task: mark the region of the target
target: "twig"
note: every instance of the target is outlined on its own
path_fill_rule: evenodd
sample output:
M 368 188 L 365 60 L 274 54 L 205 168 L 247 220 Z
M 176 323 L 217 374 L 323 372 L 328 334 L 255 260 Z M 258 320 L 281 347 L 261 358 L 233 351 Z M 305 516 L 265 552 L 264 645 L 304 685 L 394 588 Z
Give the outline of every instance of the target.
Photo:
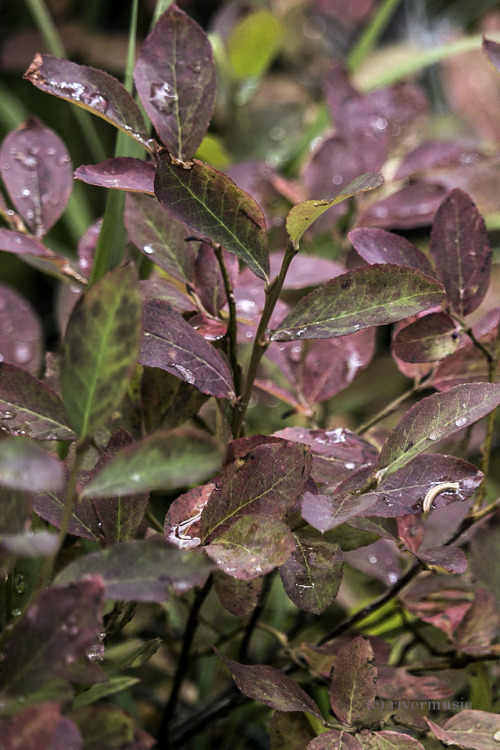
M 239 652 L 239 662 L 246 662 L 248 653 L 249 644 L 260 617 L 265 606 L 271 589 L 274 571 L 264 577 L 263 585 L 257 605 L 253 611 L 243 637 Z
M 241 367 L 238 361 L 237 350 L 237 318 L 235 297 L 231 281 L 229 277 L 225 263 L 221 246 L 213 242 L 213 247 L 219 266 L 222 275 L 229 312 L 228 329 L 227 327 L 228 354 L 232 372 L 236 398 L 241 394 Z

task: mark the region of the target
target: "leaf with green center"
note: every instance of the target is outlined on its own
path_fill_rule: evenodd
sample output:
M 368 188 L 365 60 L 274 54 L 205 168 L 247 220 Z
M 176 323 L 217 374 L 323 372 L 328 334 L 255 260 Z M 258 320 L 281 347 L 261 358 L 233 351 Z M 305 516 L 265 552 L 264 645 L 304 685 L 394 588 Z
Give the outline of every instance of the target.
M 497 750 L 500 740 L 500 715 L 478 710 L 464 710 L 449 719 L 442 727 L 426 718 L 427 723 L 434 734 L 440 741 L 447 745 L 457 745 L 462 748 L 469 748 L 473 750 Z
M 333 670 L 329 689 L 330 703 L 337 717 L 344 723 L 353 724 L 367 713 L 370 704 L 376 697 L 376 686 L 377 668 L 374 663 L 374 656 L 372 647 L 368 639 L 359 636 L 342 648 L 338 654 Z
M 395 356 L 405 362 L 416 363 L 437 362 L 454 353 L 460 345 L 460 336 L 455 321 L 445 313 L 439 312 L 423 316 L 399 331 L 392 342 L 392 350 Z
M 483 300 L 489 287 L 492 261 L 492 254 L 484 221 L 476 206 L 468 194 L 459 189 L 454 189 L 442 202 L 435 216 L 430 241 L 430 252 L 434 260 L 436 275 L 446 290 L 449 303 L 458 315 L 464 316 L 474 311 Z
M 252 197 L 236 186 L 228 176 L 197 160 L 187 168 L 173 164 L 168 154 L 161 153 L 155 179 L 155 193 L 161 205 L 168 209 L 176 218 L 189 226 L 204 237 L 218 243 L 245 262 L 258 277 L 267 280 L 269 275 L 269 260 L 265 220 L 261 209 Z
M 216 74 L 211 44 L 200 26 L 174 5 L 163 14 L 141 46 L 134 73 L 136 88 L 143 105 L 162 141 L 176 158 L 186 161 L 192 157 L 205 136 L 214 109 L 216 92 Z
M 358 177 L 353 180 L 336 196 L 332 199 L 328 200 L 309 200 L 298 203 L 290 210 L 286 220 L 286 228 L 291 240 L 297 249 L 300 240 L 303 234 L 309 226 L 327 210 L 348 198 L 373 189 L 381 185 L 384 181 L 382 176 L 377 173 L 368 173 Z
M 216 564 L 223 571 L 229 575 L 245 581 L 261 577 L 284 563 L 295 548 L 294 538 L 286 524 L 276 518 L 264 516 L 251 516 L 247 515 L 238 518 L 220 534 L 214 536 L 210 544 L 204 547 L 204 551 Z
M 41 440 L 73 440 L 77 437 L 68 425 L 61 399 L 47 386 L 25 370 L 2 361 L 0 365 L 0 423 L 3 431 L 15 436 L 21 432 L 27 436 Z
M 270 734 L 271 750 L 303 750 L 315 735 L 307 716 L 303 713 L 293 712 L 287 713 L 275 712 L 271 718 L 269 729 Z
M 81 438 L 91 435 L 103 424 L 122 400 L 137 359 L 141 324 L 141 297 L 135 281 L 136 275 L 133 266 L 125 266 L 111 272 L 87 291 L 77 304 L 71 315 L 66 331 L 64 357 L 61 378 L 61 387 L 64 405 L 71 425 Z
M 392 323 L 440 305 L 444 298 L 444 292 L 440 284 L 417 270 L 390 264 L 381 264 L 361 267 L 332 279 L 301 299 L 292 311 L 271 334 L 272 341 L 292 341 L 300 338 L 307 339 L 332 338 L 346 335 L 364 328 Z
M 280 440 L 274 443 L 259 445 L 254 449 L 240 462 L 225 467 L 202 513 L 201 520 L 201 541 L 210 541 L 219 535 L 239 517 L 247 515 L 264 515 L 268 518 L 273 517 L 279 518 L 292 508 L 302 495 L 311 467 L 311 456 L 308 448 L 302 445 Z
M 50 55 L 42 55 L 37 53 L 23 77 L 28 80 L 37 88 L 45 92 L 74 103 L 78 106 L 88 110 L 120 129 L 149 149 L 151 144 L 142 112 L 126 88 L 114 77 L 102 71 L 81 65 Z
M 204 480 L 216 471 L 222 458 L 221 450 L 215 439 L 201 432 L 181 430 L 170 432 L 158 432 L 121 450 L 93 479 L 82 491 L 82 498 L 111 497 L 118 495 L 134 495 L 139 492 L 157 489 L 174 489 Z
M 118 676 L 112 678 L 106 683 L 95 685 L 76 696 L 72 704 L 74 709 L 84 706 L 91 705 L 98 701 L 109 696 L 114 695 L 127 689 L 140 682 L 140 678 L 128 676 Z
M 379 477 L 388 476 L 404 466 L 411 460 L 437 442 L 485 416 L 500 404 L 500 386 L 488 383 L 471 383 L 457 386 L 446 392 L 433 394 L 423 399 L 408 410 L 395 427 L 383 447 L 379 457 Z
M 322 716 L 316 704 L 294 680 L 274 667 L 265 665 L 254 665 L 250 666 L 241 664 L 221 654 L 214 646 L 213 649 L 216 654 L 229 668 L 239 690 L 246 696 L 278 711 L 291 712 L 307 712 L 322 721 Z
M 62 487 L 63 481 L 63 464 L 54 456 L 43 450 L 33 441 L 27 438 L 5 438 L 0 441 L 0 485 L 16 490 L 32 492 L 50 489 L 56 490 Z
M 322 535 L 313 530 L 301 530 L 294 534 L 296 547 L 288 559 L 280 569 L 280 576 L 286 592 L 291 600 L 303 611 L 320 614 L 333 602 L 338 591 L 343 576 L 343 558 L 339 546 L 322 539 Z
M 135 540 L 114 545 L 108 549 L 86 555 L 67 566 L 57 577 L 56 582 L 61 585 L 80 581 L 88 576 L 99 575 L 104 582 L 106 599 L 116 599 L 125 601 L 166 602 L 174 592 L 179 594 L 204 584 L 213 567 L 204 556 L 192 551 L 182 551 L 160 539 L 153 538 L 146 540 Z

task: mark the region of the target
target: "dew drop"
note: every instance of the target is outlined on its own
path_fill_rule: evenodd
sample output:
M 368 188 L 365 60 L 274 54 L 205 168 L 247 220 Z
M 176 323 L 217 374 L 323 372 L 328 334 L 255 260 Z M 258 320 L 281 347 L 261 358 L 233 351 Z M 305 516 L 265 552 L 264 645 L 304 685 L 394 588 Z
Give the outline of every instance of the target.
M 168 83 L 160 83 L 154 82 L 151 84 L 150 95 L 150 103 L 160 112 L 167 114 L 171 113 L 178 98 L 177 94 L 173 91 Z
M 335 174 L 332 179 L 332 183 L 335 185 L 339 185 L 341 184 L 343 180 L 343 176 L 340 174 Z
M 130 480 L 133 482 L 139 482 L 141 477 L 139 473 L 135 473 L 130 476 Z
M 154 253 L 154 248 L 151 244 L 147 244 L 142 247 L 143 252 L 149 255 L 155 254 Z
M 53 147 L 48 147 L 46 150 L 46 152 L 47 156 L 51 157 L 56 155 L 56 149 Z
M 0 419 L 3 420 L 10 420 L 15 418 L 16 414 L 16 412 L 11 410 L 3 410 L 5 411 L 0 411 Z
M 109 102 L 107 98 L 99 92 L 85 92 L 81 97 L 82 101 L 88 106 L 97 111 L 103 114 L 105 114 L 109 106 Z
M 11 167 L 10 163 L 8 162 L 6 162 L 2 164 L 2 169 L 5 170 L 5 171 L 10 169 Z
M 372 554 L 373 555 L 369 555 L 368 560 L 371 564 L 376 564 L 378 561 L 376 556 Z
M 195 383 L 195 378 L 193 373 L 188 369 L 181 365 L 173 364 L 171 366 L 176 370 L 183 380 L 187 382 L 192 385 Z
M 25 197 L 26 198 L 30 196 L 31 194 L 31 193 L 30 189 L 26 188 L 24 188 L 21 192 L 21 197 Z
M 26 589 L 26 581 L 25 576 L 21 573 L 15 574 L 14 583 L 14 588 L 18 594 L 24 594 Z
M 303 349 L 302 345 L 297 344 L 291 347 L 288 354 L 289 359 L 294 362 L 298 362 L 300 361 Z
M 391 584 L 395 584 L 397 582 L 398 578 L 395 572 L 389 571 L 387 575 L 388 582 Z
M 65 154 L 66 155 L 63 155 L 57 159 L 57 165 L 60 166 L 64 166 L 70 162 L 70 158 L 69 155 Z
M 31 209 L 29 209 L 24 212 L 24 214 L 25 218 L 29 221 L 30 221 L 34 219 L 34 211 Z
M 348 470 L 352 470 L 355 468 L 355 464 L 352 462 L 346 462 L 344 465 L 344 467 Z
M 35 154 L 29 153 L 17 152 L 16 156 L 16 160 L 26 169 L 32 171 L 37 169 L 40 165 L 40 160 Z
M 495 742 L 500 742 L 500 730 L 494 733 L 492 737 Z
M 467 417 L 460 417 L 455 420 L 455 424 L 457 427 L 461 427 L 467 424 L 468 420 Z
M 14 352 L 14 358 L 18 364 L 25 364 L 31 359 L 32 355 L 32 351 L 30 346 L 26 343 L 20 343 L 16 345 Z
M 19 608 L 15 608 L 11 610 L 12 617 L 18 617 L 21 615 L 21 611 Z
M 247 339 L 251 339 L 252 337 L 252 332 L 249 330 L 245 332 L 245 336 Z
M 382 130 L 386 129 L 388 125 L 388 121 L 384 118 L 382 117 L 377 119 L 376 124 L 377 129 Z

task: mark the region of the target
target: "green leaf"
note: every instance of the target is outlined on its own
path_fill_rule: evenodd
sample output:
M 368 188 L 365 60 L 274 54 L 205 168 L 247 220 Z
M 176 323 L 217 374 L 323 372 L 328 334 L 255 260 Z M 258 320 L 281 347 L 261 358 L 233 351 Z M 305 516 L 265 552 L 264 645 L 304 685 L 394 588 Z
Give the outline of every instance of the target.
M 133 266 L 125 266 L 109 273 L 99 282 L 89 289 L 77 304 L 70 318 L 66 332 L 64 356 L 61 378 L 61 387 L 64 405 L 71 425 L 81 438 L 92 435 L 103 424 L 122 400 L 138 355 L 141 320 L 141 298 L 137 287 L 134 283 L 136 276 Z
M 177 218 L 205 237 L 220 244 L 247 264 L 250 269 L 260 278 L 268 280 L 269 262 L 265 221 L 262 211 L 253 198 L 238 187 L 228 176 L 197 160 L 183 165 L 173 164 L 168 153 L 161 153 L 155 178 L 155 193 L 160 203 Z
M 286 220 L 286 228 L 289 235 L 296 248 L 303 234 L 309 226 L 327 210 L 348 198 L 373 189 L 380 186 L 384 181 L 382 176 L 377 173 L 367 173 L 356 178 L 352 181 L 336 196 L 332 199 L 328 200 L 309 200 L 301 202 L 294 206 L 290 211 Z
M 392 323 L 436 306 L 443 302 L 444 292 L 439 283 L 417 270 L 390 264 L 381 264 L 361 267 L 332 279 L 301 299 L 292 311 L 271 335 L 272 341 L 289 341 L 301 338 L 307 339 L 332 338 L 346 335 L 364 328 Z
M 73 708 L 75 709 L 84 706 L 90 705 L 108 696 L 121 692 L 138 683 L 140 679 L 136 677 L 126 676 L 119 676 L 110 679 L 108 682 L 92 686 L 91 688 L 79 694 L 73 701 Z
M 233 70 L 238 79 L 263 76 L 280 49 L 283 36 L 283 29 L 276 16 L 267 11 L 263 10 L 248 15 L 236 25 L 232 31 L 227 43 L 229 59 Z
M 143 440 L 128 447 L 118 453 L 83 490 L 82 497 L 113 497 L 117 495 L 129 495 L 148 490 L 159 489 L 173 489 L 204 480 L 218 469 L 222 456 L 221 450 L 215 440 L 206 434 L 189 430 L 179 430 L 174 432 L 156 433 Z

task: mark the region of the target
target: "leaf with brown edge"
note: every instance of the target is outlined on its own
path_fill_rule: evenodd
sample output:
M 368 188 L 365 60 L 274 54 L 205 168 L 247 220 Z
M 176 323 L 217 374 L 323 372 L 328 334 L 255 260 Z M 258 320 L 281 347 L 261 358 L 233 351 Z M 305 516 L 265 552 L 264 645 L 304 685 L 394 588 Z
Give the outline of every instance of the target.
M 175 217 L 203 236 L 222 245 L 225 249 L 237 256 L 261 279 L 267 280 L 269 275 L 269 259 L 267 237 L 264 217 L 261 209 L 252 197 L 236 186 L 228 176 L 195 159 L 189 169 L 173 164 L 168 154 L 161 153 L 155 178 L 155 193 L 161 205 L 170 210 Z
M 377 668 L 374 663 L 374 654 L 369 640 L 361 636 L 356 638 L 339 651 L 331 676 L 329 694 L 331 706 L 340 721 L 351 725 L 365 715 L 371 702 L 376 698 L 376 686 Z
M 75 178 L 91 185 L 107 188 L 154 195 L 154 182 L 155 168 L 154 163 L 130 157 L 115 157 L 93 165 L 83 165 L 77 168 L 74 174 Z
M 308 227 L 327 210 L 348 198 L 373 189 L 380 186 L 384 181 L 382 175 L 375 173 L 368 173 L 357 177 L 353 180 L 336 196 L 329 200 L 309 200 L 298 203 L 290 210 L 286 220 L 286 228 L 291 240 L 296 248 L 298 247 L 301 237 Z
M 303 611 L 320 614 L 334 601 L 342 580 L 343 570 L 343 556 L 339 546 L 324 539 L 321 534 L 311 529 L 298 530 L 294 535 L 295 548 L 287 560 L 280 568 L 280 576 L 285 590 L 290 599 Z
M 32 116 L 15 130 L 8 134 L 4 140 L 0 149 L 0 167 L 5 187 L 14 206 L 26 224 L 37 237 L 43 237 L 57 221 L 65 210 L 73 185 L 71 161 L 65 145 L 56 133 L 47 127 L 37 118 Z
M 205 393 L 219 398 L 228 399 L 234 398 L 234 388 L 228 366 L 217 349 L 204 339 L 182 316 L 162 300 L 151 300 L 145 302 L 143 317 L 143 336 L 138 360 L 140 364 L 163 369 Z
M 151 145 L 143 115 L 139 107 L 125 87 L 114 77 L 102 71 L 47 54 L 42 55 L 37 53 L 23 77 L 31 82 L 36 88 L 70 102 L 90 111 L 125 132 L 149 150 Z
M 172 4 L 158 21 L 141 46 L 134 72 L 134 80 L 140 99 L 160 138 L 172 154 L 179 160 L 187 161 L 194 155 L 205 135 L 214 110 L 217 81 L 212 49 L 209 39 L 200 26 L 176 6 Z
M 485 416 L 500 404 L 500 386 L 489 383 L 472 383 L 457 386 L 444 393 L 436 393 L 423 399 L 408 410 L 395 427 L 383 447 L 379 459 L 379 479 L 393 473 L 407 464 L 413 458 L 437 442 Z
M 274 667 L 266 665 L 254 665 L 250 666 L 241 664 L 225 656 L 213 646 L 214 652 L 229 668 L 239 690 L 246 696 L 278 711 L 289 712 L 307 712 L 322 721 L 322 716 L 316 704 L 295 681 Z
M 264 514 L 267 518 L 280 518 L 297 503 L 304 490 L 311 469 L 311 457 L 308 447 L 281 440 L 275 443 L 259 445 L 244 458 L 242 463 L 226 466 L 217 481 L 217 485 L 203 511 L 201 519 L 201 541 L 210 541 L 219 535 L 239 517 L 243 516 Z
M 261 577 L 284 563 L 289 557 L 295 548 L 294 538 L 287 525 L 277 518 L 260 515 L 245 515 L 238 518 L 219 534 L 213 535 L 210 544 L 203 547 L 204 551 L 222 571 L 229 575 L 246 581 Z
M 271 341 L 291 341 L 301 338 L 331 338 L 344 335 L 372 326 L 389 324 L 439 305 L 443 301 L 444 293 L 440 284 L 419 271 L 401 266 L 383 264 L 359 267 L 355 270 L 334 278 L 299 300 L 294 309 L 271 334 Z
M 430 242 L 430 252 L 434 260 L 437 277 L 445 288 L 450 305 L 458 315 L 465 316 L 472 312 L 481 304 L 489 287 L 492 261 L 492 254 L 489 244 L 485 223 L 479 211 L 469 195 L 457 187 L 444 199 L 435 215 Z
M 425 719 L 435 736 L 446 745 L 457 745 L 462 748 L 469 748 L 473 750 L 497 750 L 500 737 L 500 715 L 478 710 L 463 710 L 446 721 L 442 727 L 426 718 Z

